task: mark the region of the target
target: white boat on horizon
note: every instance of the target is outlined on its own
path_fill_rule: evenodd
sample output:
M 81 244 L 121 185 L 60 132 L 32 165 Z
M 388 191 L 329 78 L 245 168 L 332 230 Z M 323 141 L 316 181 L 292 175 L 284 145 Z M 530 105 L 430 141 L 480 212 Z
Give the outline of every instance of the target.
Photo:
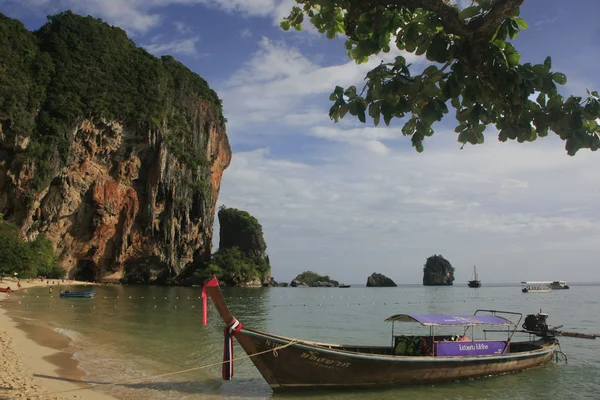
M 523 285 L 522 292 L 525 293 L 538 293 L 551 292 L 552 290 L 550 285 L 551 281 L 522 281 L 521 284 Z

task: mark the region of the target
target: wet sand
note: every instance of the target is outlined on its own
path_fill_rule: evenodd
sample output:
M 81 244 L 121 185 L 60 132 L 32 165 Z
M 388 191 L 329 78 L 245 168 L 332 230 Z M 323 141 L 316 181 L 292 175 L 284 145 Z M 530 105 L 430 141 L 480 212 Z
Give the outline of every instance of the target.
M 24 321 L 15 318 L 11 318 L 3 307 L 3 303 L 9 296 L 18 295 L 17 284 L 16 280 L 4 278 L 0 288 L 9 286 L 16 291 L 12 294 L 0 293 L 0 352 L 2 359 L 0 363 L 0 399 L 16 399 L 49 400 L 73 399 L 108 400 L 115 398 L 94 390 L 87 384 L 80 381 L 86 373 L 78 368 L 78 363 L 73 357 L 74 350 L 70 345 L 69 339 L 56 333 L 49 327 L 38 325 L 34 322 Z M 51 286 L 38 280 L 30 283 L 21 280 L 22 289 L 39 286 Z M 52 290 L 58 293 L 60 287 L 55 285 Z M 90 284 L 73 281 L 68 284 Z

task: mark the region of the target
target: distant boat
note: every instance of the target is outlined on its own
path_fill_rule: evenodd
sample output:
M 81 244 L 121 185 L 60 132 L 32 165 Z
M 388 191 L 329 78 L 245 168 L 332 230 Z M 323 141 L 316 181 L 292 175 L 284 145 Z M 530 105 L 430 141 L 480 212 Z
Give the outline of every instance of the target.
M 476 271 L 476 267 L 474 265 L 474 272 L 473 277 L 474 279 L 468 281 L 468 286 L 472 288 L 476 288 L 481 287 L 481 282 L 478 278 Z
M 339 288 L 348 288 L 352 286 L 348 284 L 347 284 L 341 284 L 340 283 Z
M 569 289 L 569 286 L 566 281 L 552 281 L 550 284 L 550 288 L 554 290 L 561 289 Z
M 60 297 L 84 298 L 91 298 L 95 296 L 95 291 L 90 291 L 79 292 L 61 291 L 60 293 Z
M 550 282 L 546 281 L 541 281 L 533 282 L 522 281 L 524 282 L 520 282 L 524 285 L 521 292 L 526 293 L 541 293 L 550 292 L 553 290 L 550 286 Z

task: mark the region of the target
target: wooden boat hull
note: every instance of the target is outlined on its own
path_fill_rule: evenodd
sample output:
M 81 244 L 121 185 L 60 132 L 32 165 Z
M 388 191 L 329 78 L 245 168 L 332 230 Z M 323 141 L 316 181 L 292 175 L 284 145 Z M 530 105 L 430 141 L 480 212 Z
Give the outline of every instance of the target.
M 420 356 L 414 357 L 370 354 L 345 351 L 333 345 L 331 349 L 326 346 L 314 346 L 307 342 L 298 342 L 288 347 L 256 356 L 251 359 L 259 371 L 274 391 L 280 391 L 304 389 L 389 387 L 442 382 L 492 375 L 534 368 L 550 361 L 557 346 L 555 342 L 541 343 L 536 350 L 502 355 L 467 357 L 434 357 Z M 235 336 L 248 355 L 260 352 L 287 344 L 292 340 L 256 331 L 244 329 Z

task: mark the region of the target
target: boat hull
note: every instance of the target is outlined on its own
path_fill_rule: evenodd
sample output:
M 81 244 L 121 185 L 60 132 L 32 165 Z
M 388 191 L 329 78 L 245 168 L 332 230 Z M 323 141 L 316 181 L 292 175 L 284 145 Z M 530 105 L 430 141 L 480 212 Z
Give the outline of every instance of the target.
M 95 295 L 95 291 L 90 291 L 92 292 L 61 292 L 60 295 L 61 298 L 93 298 Z
M 537 350 L 503 355 L 464 357 L 413 357 L 370 354 L 331 349 L 302 342 L 271 352 L 264 353 L 251 358 L 255 365 L 274 391 L 335 388 L 365 388 L 388 387 L 436 383 L 504 373 L 534 368 L 550 361 L 557 346 L 556 342 L 540 345 Z M 283 338 L 250 330 L 242 330 L 236 337 L 248 355 L 286 345 L 291 339 Z

